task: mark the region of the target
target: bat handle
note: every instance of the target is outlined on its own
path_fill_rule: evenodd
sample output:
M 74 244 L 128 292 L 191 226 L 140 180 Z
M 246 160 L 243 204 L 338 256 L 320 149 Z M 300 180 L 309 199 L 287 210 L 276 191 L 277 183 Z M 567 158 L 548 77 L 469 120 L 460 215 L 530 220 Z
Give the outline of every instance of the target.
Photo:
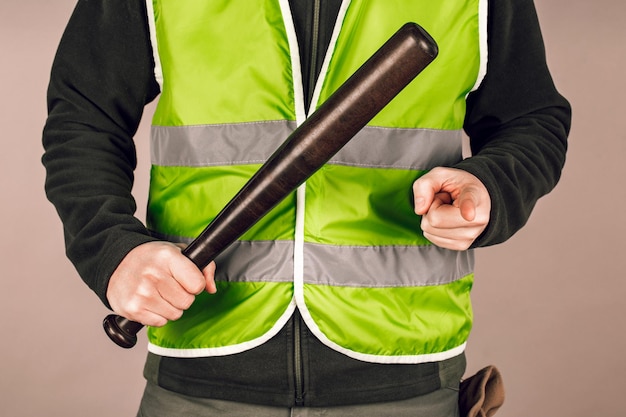
M 137 343 L 137 334 L 144 326 L 140 323 L 130 320 L 118 315 L 110 314 L 104 319 L 103 324 L 104 329 L 109 338 L 119 346 L 125 348 L 132 348 Z

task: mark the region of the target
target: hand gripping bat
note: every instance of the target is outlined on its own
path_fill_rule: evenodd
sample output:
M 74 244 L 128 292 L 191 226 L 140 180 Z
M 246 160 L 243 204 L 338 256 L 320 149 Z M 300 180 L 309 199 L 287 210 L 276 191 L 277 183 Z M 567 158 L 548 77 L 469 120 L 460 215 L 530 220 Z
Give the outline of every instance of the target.
M 195 240 L 181 252 L 201 269 L 205 267 L 274 207 L 302 184 L 329 160 L 428 65 L 433 61 L 439 52 L 435 42 L 425 30 L 415 23 L 406 23 L 379 49 L 307 119 L 288 137 Z M 115 343 L 124 348 L 133 347 L 137 341 L 137 334 L 143 325 L 112 313 L 104 319 L 103 325 L 106 332 Z

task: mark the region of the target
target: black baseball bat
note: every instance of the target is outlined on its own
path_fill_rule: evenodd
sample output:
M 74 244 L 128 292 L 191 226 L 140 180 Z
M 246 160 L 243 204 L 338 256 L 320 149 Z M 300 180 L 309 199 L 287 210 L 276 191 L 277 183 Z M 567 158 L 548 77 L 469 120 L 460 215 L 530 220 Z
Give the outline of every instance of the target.
M 434 60 L 438 53 L 437 44 L 425 30 L 415 23 L 406 23 L 387 41 L 307 119 L 289 136 L 195 240 L 181 252 L 200 268 L 204 268 L 275 206 L 303 183 L 330 159 L 372 119 L 429 64 Z M 110 338 L 121 347 L 130 348 L 136 344 L 138 332 L 143 325 L 112 313 L 104 319 L 103 325 Z

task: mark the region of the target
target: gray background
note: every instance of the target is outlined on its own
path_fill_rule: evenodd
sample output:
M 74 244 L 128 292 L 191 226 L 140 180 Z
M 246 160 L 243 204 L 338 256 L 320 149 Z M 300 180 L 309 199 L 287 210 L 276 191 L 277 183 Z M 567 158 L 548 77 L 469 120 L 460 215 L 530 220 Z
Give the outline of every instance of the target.
M 536 0 L 556 86 L 573 102 L 574 119 L 567 165 L 558 188 L 539 203 L 527 227 L 502 246 L 479 250 L 474 296 L 476 323 L 468 348 L 469 373 L 491 363 L 502 369 L 508 398 L 498 416 L 615 417 L 626 415 L 623 390 L 626 386 L 626 337 L 623 323 L 626 267 L 624 251 L 626 190 L 622 165 L 626 149 L 623 121 L 626 117 L 626 92 L 625 3 L 621 0 Z M 0 7 L 0 79 L 1 83 L 0 120 L 3 150 L 0 154 L 1 215 L 2 222 L 0 301 L 3 313 L 0 318 L 0 416 L 133 416 L 143 388 L 141 372 L 145 353 L 144 335 L 135 350 L 123 350 L 110 343 L 99 326 L 107 311 L 79 278 L 64 256 L 61 225 L 43 193 L 44 170 L 39 162 L 42 151 L 40 139 L 45 116 L 45 91 L 54 52 L 75 0 L 2 0 Z M 145 122 L 137 137 L 140 156 L 136 194 L 143 217 L 147 178 L 147 131 Z

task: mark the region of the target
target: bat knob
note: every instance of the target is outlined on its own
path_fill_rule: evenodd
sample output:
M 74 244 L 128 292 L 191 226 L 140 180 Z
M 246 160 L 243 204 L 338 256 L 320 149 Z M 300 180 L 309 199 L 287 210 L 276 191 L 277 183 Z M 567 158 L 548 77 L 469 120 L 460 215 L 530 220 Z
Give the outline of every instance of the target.
M 142 324 L 127 319 L 119 315 L 111 314 L 106 317 L 103 321 L 103 326 L 105 331 L 109 338 L 119 346 L 125 348 L 132 348 L 137 342 L 137 333 L 143 326 Z

